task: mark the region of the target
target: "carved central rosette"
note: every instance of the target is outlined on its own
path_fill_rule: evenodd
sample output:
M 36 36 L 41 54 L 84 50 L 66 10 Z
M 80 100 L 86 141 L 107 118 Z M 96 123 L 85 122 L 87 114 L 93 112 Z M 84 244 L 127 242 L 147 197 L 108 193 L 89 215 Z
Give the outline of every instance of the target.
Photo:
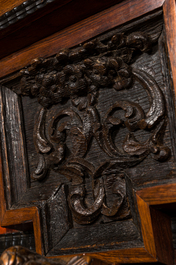
M 50 169 L 65 176 L 71 183 L 69 190 L 68 201 L 74 220 L 78 223 L 85 224 L 93 222 L 101 214 L 108 217 L 118 216 L 118 212 L 126 197 L 126 174 L 123 169 L 132 167 L 140 163 L 150 154 L 152 158 L 161 162 L 167 160 L 170 154 L 170 149 L 163 145 L 163 138 L 166 125 L 166 115 L 164 95 L 154 78 L 143 70 L 133 68 L 134 57 L 150 50 L 156 39 L 137 31 L 127 36 L 123 34 L 116 34 L 110 39 L 103 41 L 96 39 L 85 43 L 74 49 L 61 51 L 54 57 L 47 59 L 34 59 L 29 67 L 21 71 L 20 86 L 15 88 L 17 93 L 37 98 L 42 107 L 39 112 L 34 131 L 34 144 L 39 156 L 39 163 L 32 177 L 37 180 L 45 179 Z M 134 82 L 138 82 L 147 93 L 150 107 L 146 113 L 138 103 L 118 98 L 118 91 L 122 90 L 133 89 Z M 108 158 L 96 168 L 86 159 L 93 137 Z M 110 89 L 117 93 L 117 100 L 108 106 L 105 115 L 99 112 L 97 106 L 99 99 L 99 95 L 103 89 Z M 93 201 L 92 205 L 86 205 L 86 188 L 85 181 L 86 177 L 91 179 Z M 70 101 L 70 107 L 61 108 L 46 124 L 47 114 L 53 106 L 59 104 L 67 106 L 67 101 Z M 121 127 L 128 130 L 120 147 L 116 145 L 113 135 L 118 133 Z M 144 141 L 138 141 L 133 133 L 140 130 L 147 131 L 149 137 Z M 113 194 L 113 199 L 109 200 L 109 194 Z

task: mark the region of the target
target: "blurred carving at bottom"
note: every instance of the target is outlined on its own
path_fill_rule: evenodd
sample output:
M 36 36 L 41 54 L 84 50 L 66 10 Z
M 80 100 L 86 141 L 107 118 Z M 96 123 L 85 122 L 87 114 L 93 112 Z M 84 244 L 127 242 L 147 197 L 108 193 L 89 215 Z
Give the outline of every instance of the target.
M 91 262 L 91 258 L 88 256 L 81 256 L 67 257 L 59 258 L 52 260 L 46 258 L 36 253 L 31 251 L 26 248 L 19 246 L 15 246 L 9 248 L 3 252 L 0 258 L 0 264 L 3 265 L 40 265 L 38 264 L 45 265 L 89 265 Z

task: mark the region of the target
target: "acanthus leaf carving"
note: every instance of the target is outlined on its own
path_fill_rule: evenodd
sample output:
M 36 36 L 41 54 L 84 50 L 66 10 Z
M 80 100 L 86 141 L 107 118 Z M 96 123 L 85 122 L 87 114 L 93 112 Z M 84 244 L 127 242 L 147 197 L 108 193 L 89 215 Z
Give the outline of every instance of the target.
M 134 77 L 138 79 L 142 84 L 144 88 L 148 91 L 151 97 L 151 101 L 152 103 L 149 110 L 146 115 L 146 118 L 140 122 L 140 128 L 142 129 L 146 127 L 151 128 L 157 123 L 160 118 L 164 115 L 165 111 L 164 99 L 163 94 L 161 90 L 156 82 L 152 76 L 142 70 L 139 71 L 139 70 L 134 69 L 133 72 Z
M 38 119 L 38 123 L 36 125 L 36 129 L 34 129 L 34 143 L 37 151 L 42 153 L 46 153 L 50 152 L 52 147 L 50 143 L 47 140 L 44 134 L 44 132 L 45 132 L 43 127 L 45 126 L 45 119 L 46 111 L 43 107 L 40 111 Z
M 142 162 L 150 154 L 152 158 L 161 162 L 166 161 L 170 155 L 170 149 L 162 143 L 167 121 L 164 95 L 161 89 L 153 77 L 143 70 L 134 68 L 132 64 L 135 54 L 149 51 L 156 40 L 146 33 L 135 32 L 128 35 L 122 34 L 116 34 L 103 41 L 96 39 L 87 42 L 74 49 L 60 51 L 56 56 L 45 59 L 40 58 L 33 60 L 30 66 L 20 71 L 20 85 L 11 87 L 14 91 L 24 96 L 36 97 L 41 106 L 34 130 L 34 144 L 39 156 L 39 163 L 32 177 L 38 180 L 44 179 L 50 170 L 63 175 L 70 181 L 68 200 L 73 219 L 80 224 L 86 224 L 94 222 L 101 214 L 108 217 L 117 216 L 126 198 L 125 168 L 133 167 Z M 118 98 L 119 91 L 133 89 L 134 82 L 138 82 L 147 93 L 149 100 L 149 109 L 146 113 L 139 103 Z M 96 140 L 101 150 L 107 155 L 108 159 L 96 169 L 86 158 L 92 138 Z M 99 96 L 103 89 L 112 89 L 117 96 L 117 100 L 107 108 L 104 115 L 98 109 Z M 60 104 L 64 105 L 68 100 L 71 106 L 58 111 L 58 113 L 53 115 L 47 126 L 45 120 L 47 115 L 54 105 Z M 85 178 L 90 178 L 92 185 L 93 202 L 90 206 L 85 202 L 86 192 Z M 119 148 L 113 137 L 114 132 L 118 135 L 119 128 L 126 128 L 128 132 L 125 136 Z M 135 137 L 135 132 L 140 130 L 146 131 L 150 134 L 144 142 Z M 113 203 L 108 204 L 108 193 L 113 194 Z M 67 142 L 67 138 L 71 143 L 71 148 Z

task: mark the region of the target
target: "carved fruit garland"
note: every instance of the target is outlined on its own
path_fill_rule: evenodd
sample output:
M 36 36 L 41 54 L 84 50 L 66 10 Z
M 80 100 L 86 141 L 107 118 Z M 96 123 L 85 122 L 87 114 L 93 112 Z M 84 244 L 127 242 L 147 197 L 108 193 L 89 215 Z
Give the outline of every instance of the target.
M 77 223 L 86 224 L 93 222 L 101 214 L 109 217 L 116 216 L 126 196 L 126 189 L 124 169 L 135 166 L 151 154 L 152 158 L 162 162 L 168 159 L 171 150 L 162 144 L 162 140 L 166 124 L 165 102 L 162 91 L 152 76 L 142 70 L 135 69 L 130 66 L 135 52 L 147 52 L 156 40 L 147 34 L 136 32 L 126 36 L 122 34 L 116 34 L 109 40 L 102 42 L 96 39 L 85 43 L 74 49 L 61 51 L 54 57 L 46 59 L 35 59 L 28 68 L 21 71 L 20 86 L 13 87 L 13 90 L 19 94 L 38 98 L 38 102 L 42 105 L 34 130 L 34 144 L 39 156 L 38 166 L 33 175 L 34 179 L 41 180 L 45 178 L 49 169 L 62 174 L 71 181 L 68 199 L 69 205 L 74 219 Z M 133 89 L 134 80 L 140 83 L 149 96 L 150 108 L 146 114 L 139 104 L 125 100 L 117 100 L 107 111 L 103 118 L 99 113 L 96 106 L 101 90 L 107 88 L 117 91 L 125 89 Z M 109 156 L 109 160 L 105 162 L 97 169 L 85 159 L 89 144 L 94 137 L 102 150 Z M 72 108 L 65 108 L 54 115 L 48 127 L 48 132 L 45 131 L 46 127 L 45 121 L 48 109 L 56 104 L 63 103 L 71 99 Z M 85 179 L 87 173 L 92 180 L 92 187 L 94 202 L 91 206 L 86 205 L 85 198 L 86 191 Z M 118 132 L 120 127 L 126 127 L 129 132 L 125 137 L 121 148 L 117 147 L 112 136 L 114 131 Z M 113 205 L 107 206 L 106 179 L 110 175 L 113 179 L 112 192 L 115 197 Z M 133 132 L 139 130 L 150 130 L 150 136 L 145 142 L 141 142 L 136 139 Z M 68 155 L 66 140 L 68 136 L 71 140 L 73 149 Z M 125 115 L 117 117 L 118 111 L 124 111 Z

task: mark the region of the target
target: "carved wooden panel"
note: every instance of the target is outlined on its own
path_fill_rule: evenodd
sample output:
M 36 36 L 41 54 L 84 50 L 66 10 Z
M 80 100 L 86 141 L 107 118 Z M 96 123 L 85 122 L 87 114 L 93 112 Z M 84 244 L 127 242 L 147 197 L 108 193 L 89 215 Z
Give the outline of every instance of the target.
M 164 260 L 165 264 L 171 264 L 172 256 L 170 219 L 155 209 L 150 210 L 145 191 L 148 187 L 152 188 L 157 185 L 172 184 L 175 180 L 175 120 L 173 93 L 168 69 L 166 37 L 162 9 L 154 13 L 122 26 L 110 30 L 76 46 L 61 50 L 56 55 L 45 58 L 34 58 L 30 65 L 10 75 L 1 81 L 1 93 L 0 97 L 1 111 L 0 116 L 3 180 L 5 190 L 6 206 L 12 216 L 20 214 L 20 208 L 25 212 L 20 221 L 16 219 L 2 218 L 2 226 L 18 224 L 22 221 L 34 221 L 35 237 L 40 236 L 40 247 L 46 255 L 51 256 L 66 254 L 101 252 L 138 249 L 138 255 L 148 261 Z M 165 231 L 152 222 L 151 218 L 157 219 L 160 224 L 165 223 L 169 237 L 165 239 Z M 158 232 L 164 235 L 164 254 L 162 254 L 162 246 L 157 246 Z M 130 252 L 123 252 L 123 262 L 125 262 L 125 254 L 129 257 L 126 261 L 134 261 L 134 255 L 130 260 Z M 145 222 L 152 225 L 146 230 Z M 108 261 L 113 262 L 113 256 Z M 150 247 L 156 244 L 156 248 Z

